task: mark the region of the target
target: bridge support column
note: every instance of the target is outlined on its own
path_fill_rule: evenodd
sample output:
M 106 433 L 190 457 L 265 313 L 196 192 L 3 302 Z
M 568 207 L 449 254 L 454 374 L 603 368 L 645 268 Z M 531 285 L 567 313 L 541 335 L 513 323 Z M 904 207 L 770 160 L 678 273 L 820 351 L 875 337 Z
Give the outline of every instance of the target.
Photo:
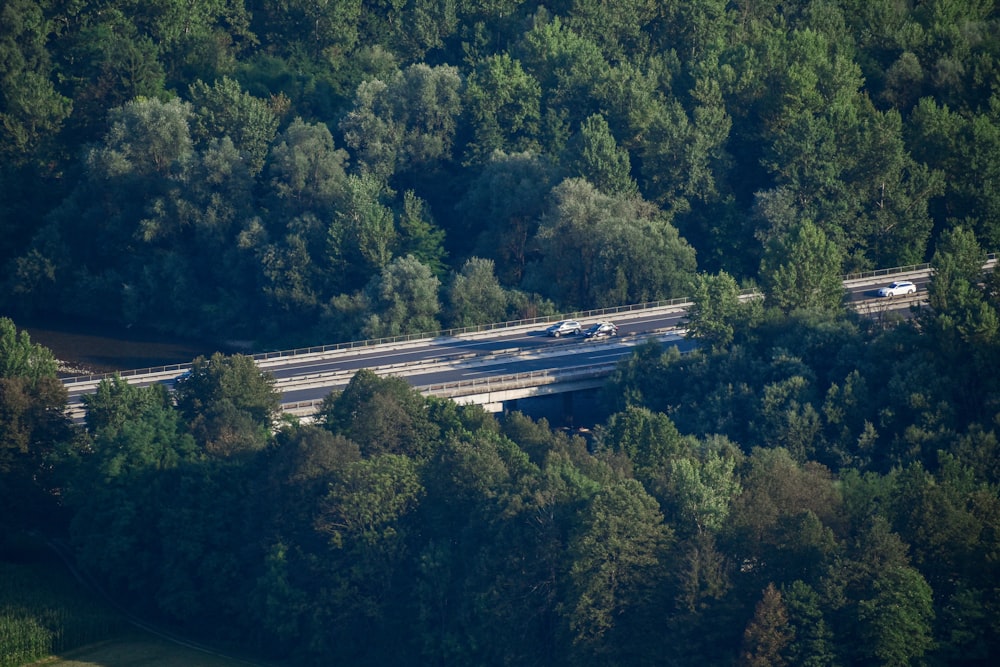
M 572 427 L 574 424 L 574 396 L 575 392 L 567 392 L 562 394 L 563 398 L 563 422 L 568 427 Z

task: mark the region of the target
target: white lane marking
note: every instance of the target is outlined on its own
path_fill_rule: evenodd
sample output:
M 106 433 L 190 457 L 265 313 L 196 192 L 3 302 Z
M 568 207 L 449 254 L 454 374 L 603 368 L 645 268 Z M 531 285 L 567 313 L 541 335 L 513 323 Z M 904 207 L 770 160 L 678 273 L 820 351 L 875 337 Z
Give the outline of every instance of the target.
M 598 355 L 588 355 L 587 358 L 590 359 L 615 358 L 625 356 L 633 351 L 631 350 L 622 352 Z
M 492 375 L 507 370 L 502 367 L 500 368 L 492 368 L 489 370 L 474 372 L 461 373 L 463 376 L 486 375 Z
M 316 367 L 326 367 L 333 363 L 351 360 L 363 360 L 367 362 L 395 357 L 412 355 L 419 351 L 439 351 L 442 356 L 449 354 L 452 349 L 471 347 L 483 344 L 483 341 L 471 341 L 460 343 L 450 343 L 443 345 L 429 345 L 425 348 L 414 348 L 386 353 L 376 352 L 369 354 L 361 354 L 351 357 L 345 357 L 339 358 L 335 356 L 328 359 L 315 360 L 300 364 L 295 364 L 295 357 L 288 357 L 289 364 L 276 365 L 276 368 L 292 368 L 306 370 Z M 522 340 L 532 340 L 533 336 L 522 336 L 509 339 L 503 342 L 510 342 Z M 503 352 L 502 349 L 491 352 Z

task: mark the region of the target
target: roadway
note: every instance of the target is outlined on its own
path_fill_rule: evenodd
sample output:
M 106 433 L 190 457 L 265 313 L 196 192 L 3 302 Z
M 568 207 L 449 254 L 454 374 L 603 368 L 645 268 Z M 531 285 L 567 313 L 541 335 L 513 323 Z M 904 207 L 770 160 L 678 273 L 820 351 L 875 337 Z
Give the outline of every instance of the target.
M 415 387 L 474 382 L 479 379 L 537 372 L 561 372 L 577 368 L 610 366 L 633 352 L 635 346 L 653 338 L 687 351 L 694 343 L 683 338 L 683 327 L 688 303 L 677 301 L 664 305 L 619 309 L 615 312 L 595 311 L 568 315 L 566 319 L 578 319 L 584 327 L 593 322 L 608 319 L 619 325 L 619 337 L 597 341 L 575 336 L 556 338 L 546 336 L 542 329 L 557 318 L 523 324 L 504 325 L 481 331 L 355 346 L 342 346 L 256 355 L 258 365 L 274 377 L 284 405 L 316 402 L 334 390 L 343 388 L 358 369 L 369 368 L 380 374 L 400 375 Z M 889 309 L 903 309 L 926 298 L 929 270 L 921 270 L 844 280 L 848 301 L 856 308 L 873 312 Z M 187 369 L 188 364 L 121 373 L 131 383 L 143 385 L 159 382 L 170 385 Z M 101 376 L 82 376 L 63 380 L 68 389 L 70 413 L 77 419 L 82 415 L 80 397 L 93 391 Z M 909 298 L 878 299 L 874 291 L 896 278 L 913 280 L 918 286 L 917 294 Z

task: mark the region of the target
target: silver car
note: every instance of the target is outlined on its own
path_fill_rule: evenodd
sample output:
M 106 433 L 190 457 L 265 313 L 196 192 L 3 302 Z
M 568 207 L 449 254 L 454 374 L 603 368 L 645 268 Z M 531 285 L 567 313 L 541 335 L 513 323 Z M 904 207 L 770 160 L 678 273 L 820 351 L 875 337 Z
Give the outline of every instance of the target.
M 557 338 L 563 335 L 575 335 L 581 333 L 581 325 L 576 320 L 565 320 L 556 323 L 548 327 L 545 331 L 548 336 L 555 337 Z

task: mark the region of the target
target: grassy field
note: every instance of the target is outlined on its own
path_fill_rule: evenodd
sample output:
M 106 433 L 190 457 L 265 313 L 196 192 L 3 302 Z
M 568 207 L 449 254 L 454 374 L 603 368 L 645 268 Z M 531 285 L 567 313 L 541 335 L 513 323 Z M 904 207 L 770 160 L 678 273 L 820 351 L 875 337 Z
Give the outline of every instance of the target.
M 115 637 L 131 627 L 122 616 L 97 600 L 79 585 L 58 562 L 7 562 L 0 560 L 0 667 L 17 667 L 51 654 Z
M 57 657 L 33 663 L 33 665 L 49 667 L 244 667 L 255 664 L 227 658 L 180 645 L 143 634 L 136 633 L 95 645 L 82 648 Z
M 15 548 L 0 535 L 0 611 L 0 667 L 22 667 L 26 665 L 41 665 L 63 667 L 246 667 L 257 663 L 228 658 L 216 653 L 173 642 L 137 628 L 122 614 L 104 603 L 95 593 L 79 584 L 60 561 L 39 541 L 33 539 L 19 540 Z

